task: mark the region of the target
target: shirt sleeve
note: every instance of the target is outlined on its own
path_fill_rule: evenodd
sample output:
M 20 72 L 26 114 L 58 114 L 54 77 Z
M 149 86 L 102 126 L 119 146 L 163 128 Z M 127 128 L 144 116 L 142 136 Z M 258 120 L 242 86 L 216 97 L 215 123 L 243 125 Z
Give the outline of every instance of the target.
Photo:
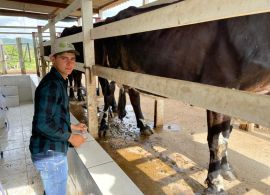
M 71 134 L 68 130 L 64 130 L 62 125 L 56 122 L 55 117 L 56 115 L 60 115 L 59 103 L 60 93 L 61 87 L 58 87 L 58 84 L 55 82 L 48 82 L 41 87 L 36 95 L 35 108 L 36 109 L 35 113 L 37 120 L 37 126 L 36 130 L 41 134 L 47 138 L 54 141 L 67 141 L 69 138 Z

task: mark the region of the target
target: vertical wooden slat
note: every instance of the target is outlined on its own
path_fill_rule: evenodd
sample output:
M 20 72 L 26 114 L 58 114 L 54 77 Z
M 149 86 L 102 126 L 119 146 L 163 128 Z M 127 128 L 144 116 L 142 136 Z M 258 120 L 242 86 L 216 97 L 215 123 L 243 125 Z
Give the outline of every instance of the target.
M 50 26 L 49 24 L 50 36 L 51 50 L 52 52 L 52 47 L 54 43 L 56 38 L 56 34 L 55 23 L 53 19 L 50 19 L 49 22 Z M 49 66 L 49 61 L 48 64 Z
M 40 73 L 38 61 L 37 50 L 36 35 L 36 33 L 34 32 L 32 32 L 32 37 L 34 52 L 34 54 L 36 66 L 36 70 L 38 77 L 40 77 Z
M 92 66 L 95 64 L 94 51 L 94 40 L 90 40 L 90 31 L 93 27 L 92 14 L 92 1 L 90 0 L 81 0 L 82 20 L 83 37 L 84 49 L 84 58 L 85 68 L 86 68 L 85 72 L 87 95 L 87 99 L 88 121 L 88 126 L 91 133 L 93 137 L 97 138 L 98 136 L 98 131 L 97 114 L 96 110 L 97 106 L 96 99 L 96 91 L 95 93 L 96 83 L 95 85 L 96 80 L 92 70 Z
M 50 31 L 50 38 L 51 44 L 55 41 L 56 37 L 55 23 L 52 18 L 51 20 L 50 18 L 49 22 L 50 26 L 49 24 L 50 28 L 49 27 Z
M 143 0 L 143 5 L 145 5 L 149 3 L 149 0 Z
M 154 107 L 155 105 L 154 114 L 154 127 L 160 127 L 164 125 L 164 100 L 160 99 L 156 99 L 154 105 L 155 103 Z
M 31 63 L 31 59 L 30 48 L 29 43 L 27 43 L 27 47 L 29 60 Z
M 40 26 L 38 26 L 38 33 L 39 43 L 40 55 L 40 59 L 42 70 L 42 77 L 44 77 L 46 73 L 46 62 L 44 58 L 44 48 L 42 42 L 43 44 L 42 31 L 42 27 Z
M 21 73 L 23 74 L 27 74 L 26 73 L 23 57 L 23 53 L 22 48 L 21 38 L 17 37 L 16 40 L 17 47 L 18 51 L 19 59 L 19 64 L 21 69 Z
M 0 60 L 2 64 L 2 72 L 3 74 L 7 74 L 7 63 L 5 59 L 4 50 L 4 46 L 1 42 L 0 45 Z

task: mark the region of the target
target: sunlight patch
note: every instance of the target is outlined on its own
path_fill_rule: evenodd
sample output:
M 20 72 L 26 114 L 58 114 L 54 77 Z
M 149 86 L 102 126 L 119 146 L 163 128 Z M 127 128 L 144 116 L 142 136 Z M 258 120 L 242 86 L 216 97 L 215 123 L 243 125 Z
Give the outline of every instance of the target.
M 117 151 L 122 157 L 128 161 L 133 161 L 145 158 L 150 156 L 153 155 L 142 148 L 138 146 L 133 146 L 135 147 L 130 147 L 122 149 L 118 149 Z
M 158 181 L 169 177 L 174 175 L 177 174 L 175 170 L 163 162 L 159 159 L 153 159 L 147 162 L 143 163 L 137 165 L 137 167 L 154 181 Z

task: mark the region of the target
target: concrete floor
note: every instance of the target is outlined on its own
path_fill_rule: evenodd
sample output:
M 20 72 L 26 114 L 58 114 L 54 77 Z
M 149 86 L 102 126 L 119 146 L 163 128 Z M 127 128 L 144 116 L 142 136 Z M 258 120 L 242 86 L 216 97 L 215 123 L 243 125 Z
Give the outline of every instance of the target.
M 20 103 L 20 105 L 16 107 L 10 107 L 7 113 L 8 128 L 4 129 L 0 129 L 0 151 L 3 151 L 3 158 L 0 158 L 0 184 L 2 185 L 4 193 L 8 195 L 43 195 L 43 186 L 39 174 L 34 167 L 30 157 L 29 144 L 29 140 L 31 135 L 32 121 L 34 107 L 32 102 L 28 103 Z M 74 152 L 70 153 L 69 162 L 70 177 L 68 179 L 68 195 L 85 194 L 89 194 L 86 188 L 87 186 L 91 186 L 90 194 L 126 194 L 130 190 L 129 194 L 142 194 L 135 184 L 127 176 L 94 139 L 89 133 L 86 143 L 84 144 Z M 89 177 L 84 177 L 85 174 L 80 173 L 81 170 L 89 171 L 88 172 Z M 76 161 L 80 159 L 84 169 L 81 168 Z M 71 115 L 71 121 L 76 124 L 77 120 Z M 80 180 L 82 179 L 87 180 L 86 184 Z M 91 185 L 89 178 L 90 176 L 93 180 Z M 0 188 L 0 195 L 5 195 L 1 193 L 1 185 Z M 76 160 L 74 157 L 76 155 Z M 75 165 L 77 169 L 74 168 Z M 84 186 L 79 186 L 84 184 Z
M 4 190 L 7 194 L 18 195 L 43 194 L 43 189 L 40 178 L 38 173 L 35 169 L 33 165 L 30 157 L 30 153 L 28 148 L 29 144 L 29 140 L 31 135 L 31 125 L 33 114 L 33 106 L 32 101 L 28 103 L 21 103 L 21 105 L 17 107 L 11 107 L 7 113 L 8 123 L 8 129 L 0 129 L 0 150 L 3 151 L 3 158 L 0 159 L 0 181 Z

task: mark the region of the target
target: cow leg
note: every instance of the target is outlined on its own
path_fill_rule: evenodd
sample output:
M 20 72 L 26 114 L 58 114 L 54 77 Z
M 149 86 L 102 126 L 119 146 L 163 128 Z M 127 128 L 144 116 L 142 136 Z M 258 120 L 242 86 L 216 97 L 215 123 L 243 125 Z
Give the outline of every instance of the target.
M 231 130 L 230 122 L 231 118 L 225 115 L 224 115 L 210 111 L 207 111 L 208 134 L 208 137 L 207 137 L 210 154 L 210 159 L 207 179 L 206 180 L 208 187 L 205 191 L 205 194 L 225 194 L 224 189 L 223 183 L 223 179 L 221 175 L 222 167 L 227 171 L 230 171 L 229 166 L 227 159 L 227 150 L 228 140 Z
M 221 174 L 225 180 L 232 181 L 236 179 L 235 174 L 234 176 L 233 171 L 229 164 L 228 159 L 227 149 L 226 147 L 226 151 L 223 157 L 222 156 L 221 165 Z M 230 124 L 230 128 L 228 131 L 226 128 L 226 130 L 222 132 L 223 137 L 228 140 L 232 130 L 233 126 L 231 125 Z
M 73 101 L 75 100 L 74 90 L 73 85 L 73 73 L 70 73 L 72 74 L 68 76 L 69 84 L 70 84 L 69 97 L 70 100 Z
M 82 77 L 82 73 L 80 72 L 78 72 L 76 77 L 75 80 L 76 78 L 77 93 L 78 101 L 84 101 L 85 100 L 82 93 L 82 85 L 81 81 Z
M 117 109 L 118 113 L 118 118 L 121 120 L 125 117 L 127 113 L 125 109 L 126 103 L 126 96 L 124 87 L 121 87 L 119 90 L 118 106 L 117 108 L 118 110 Z
M 116 81 L 111 81 L 109 85 L 110 93 L 110 101 L 109 103 L 111 107 L 113 112 L 116 113 L 117 113 L 117 106 L 114 94 L 115 90 L 116 83 L 114 82 Z
M 110 91 L 109 82 L 107 80 L 100 77 L 98 79 L 101 86 L 102 91 L 104 98 L 104 108 L 102 112 L 103 115 L 100 116 L 101 121 L 100 119 L 99 133 L 99 137 L 106 134 L 106 130 L 108 129 L 108 113 L 109 105 L 108 96 L 110 96 Z
M 140 131 L 142 135 L 146 135 L 148 136 L 154 133 L 152 131 L 150 127 L 144 122 L 144 118 L 141 110 L 140 101 L 140 95 L 138 91 L 133 88 L 130 88 L 129 91 L 129 95 L 132 106 L 136 117 L 137 123 L 137 127 L 140 128 Z

